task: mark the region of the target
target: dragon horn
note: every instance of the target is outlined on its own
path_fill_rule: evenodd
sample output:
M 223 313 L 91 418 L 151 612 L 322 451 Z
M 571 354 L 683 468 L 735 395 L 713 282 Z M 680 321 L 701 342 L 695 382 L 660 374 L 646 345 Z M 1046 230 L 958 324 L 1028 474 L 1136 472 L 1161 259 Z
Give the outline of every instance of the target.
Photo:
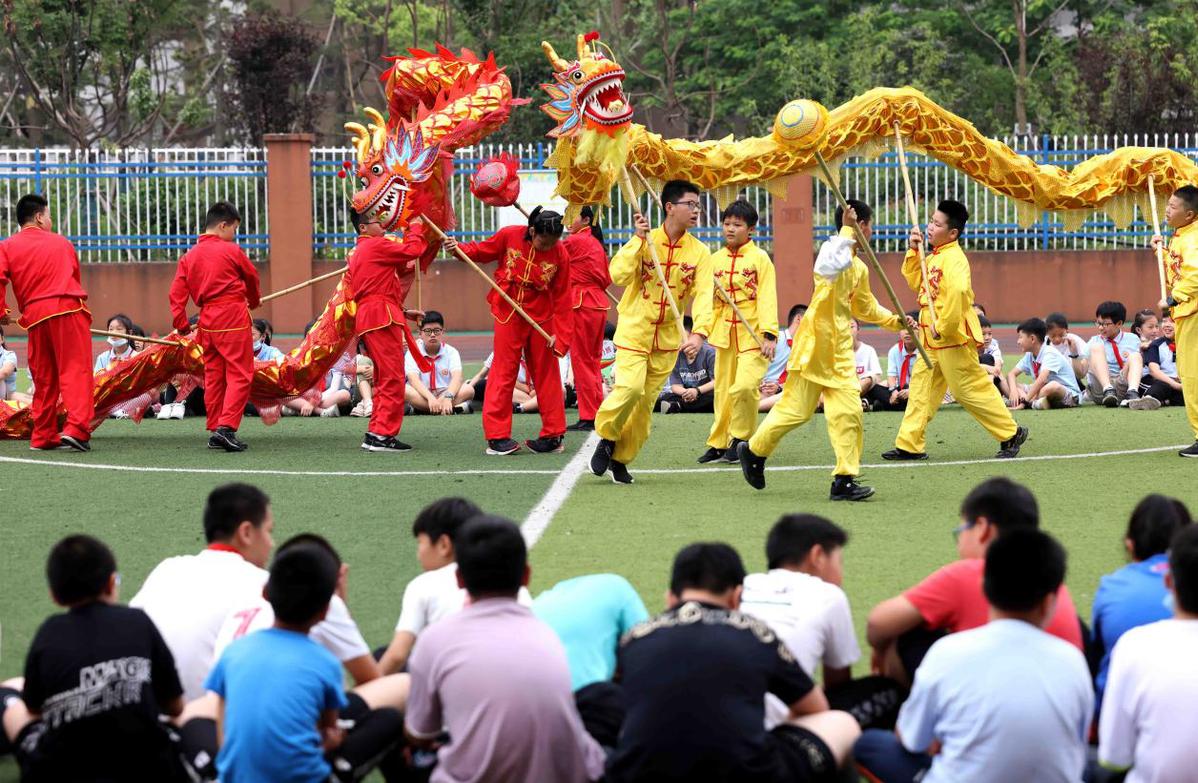
M 384 148 L 386 141 L 386 123 L 380 112 L 375 109 L 367 106 L 363 111 L 372 122 L 368 126 L 372 136 L 372 148 L 375 150 L 380 150 Z
M 365 160 L 369 153 L 370 145 L 370 134 L 365 127 L 358 123 L 354 122 L 349 122 L 344 124 L 343 128 L 354 136 L 354 145 L 356 149 L 359 162 Z
M 554 48 L 548 41 L 542 41 L 541 46 L 555 72 L 565 72 L 569 67 L 569 63 L 559 57 Z
M 580 33 L 577 36 L 577 45 L 578 57 L 580 61 L 590 55 L 586 34 Z

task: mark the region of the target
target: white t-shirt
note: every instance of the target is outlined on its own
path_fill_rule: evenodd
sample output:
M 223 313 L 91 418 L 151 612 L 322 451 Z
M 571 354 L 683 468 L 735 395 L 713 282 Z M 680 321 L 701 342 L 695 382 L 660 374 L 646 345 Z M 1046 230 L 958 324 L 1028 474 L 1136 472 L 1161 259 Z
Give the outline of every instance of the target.
M 752 573 L 745 578 L 740 610 L 766 622 L 791 651 L 804 672 L 814 679 L 820 663 L 830 668 L 844 668 L 852 665 L 861 657 L 847 596 L 841 588 L 812 575 L 777 567 L 766 573 Z M 789 707 L 771 694 L 766 695 L 766 723 L 771 727 L 785 720 Z
M 1104 765 L 1122 769 L 1131 767 L 1126 783 L 1186 783 L 1194 780 L 1198 764 L 1198 673 L 1194 664 L 1198 657 L 1198 621 L 1169 619 L 1131 629 L 1121 636 L 1114 648 L 1102 705 L 1099 727 L 1099 759 Z
M 457 585 L 457 563 L 451 563 L 441 568 L 425 572 L 417 576 L 408 583 L 403 595 L 401 613 L 396 626 L 396 632 L 405 631 L 417 636 L 426 628 L 440 620 L 461 610 L 466 604 L 468 597 L 467 591 Z M 519 603 L 526 606 L 532 606 L 532 599 L 527 589 L 522 587 L 518 596 Z
M 1056 350 L 1067 358 L 1088 358 L 1089 354 L 1089 347 L 1086 340 L 1071 332 L 1067 332 L 1060 344 L 1055 344 L 1050 341 L 1046 341 L 1046 344 Z
M 326 618 L 310 630 L 309 637 L 328 650 L 341 662 L 369 655 L 371 651 L 351 615 L 346 604 L 338 595 L 333 595 Z M 214 661 L 220 657 L 226 647 L 233 641 L 249 633 L 274 626 L 275 616 L 272 606 L 265 598 L 260 597 L 255 603 L 234 611 L 226 617 L 215 642 Z
M 222 626 L 230 613 L 253 604 L 261 595 L 269 572 L 244 559 L 239 553 L 208 549 L 197 554 L 167 558 L 155 567 L 129 605 L 144 610 L 158 628 L 174 657 L 186 700 L 190 701 L 204 694 L 203 682 L 215 661 L 215 644 Z
M 429 356 L 425 351 L 423 340 L 417 342 L 422 355 L 432 360 L 434 365 L 432 372 L 428 373 L 421 373 L 411 353 L 405 354 L 405 373 L 413 375 L 418 374 L 421 380 L 430 391 L 436 393 L 445 390 L 449 385 L 453 371 L 462 371 L 462 364 L 459 351 L 448 344 L 442 344 L 440 350 L 436 356 Z
M 1095 700 L 1086 660 L 1076 647 L 1021 620 L 1000 619 L 971 630 L 950 634 L 933 644 L 917 671 L 910 696 L 901 709 L 896 727 L 907 749 L 921 753 L 936 739 L 943 745 L 921 783 L 1009 783 L 1013 781 L 1036 781 L 1040 783 L 1075 783 L 1081 779 L 1086 761 L 1086 738 Z
M 518 369 L 517 378 L 517 382 L 528 384 L 528 374 L 526 362 L 522 358 Z M 483 366 L 489 371 L 492 367 L 494 356 L 494 352 L 492 351 L 484 361 Z
M 859 380 L 869 377 L 873 377 L 875 381 L 881 381 L 882 371 L 876 350 L 870 345 L 862 342 L 855 352 L 856 373 Z

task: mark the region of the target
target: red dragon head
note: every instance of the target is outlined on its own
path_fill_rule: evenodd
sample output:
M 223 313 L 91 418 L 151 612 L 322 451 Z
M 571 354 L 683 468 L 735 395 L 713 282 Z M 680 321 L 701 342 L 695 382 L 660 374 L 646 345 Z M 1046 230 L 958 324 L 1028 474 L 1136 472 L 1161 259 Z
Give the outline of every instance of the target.
M 554 69 L 555 83 L 541 85 L 551 98 L 550 102 L 542 105 L 541 109 L 559 124 L 546 135 L 555 138 L 572 137 L 584 130 L 597 131 L 611 136 L 628 127 L 632 119 L 633 109 L 622 89 L 625 73 L 618 63 L 590 43 L 599 39 L 598 32 L 577 35 L 578 59 L 572 63 L 560 58 L 549 42 L 542 42 L 542 48 Z
M 371 121 L 367 127 L 351 122 L 344 126 L 355 138 L 354 144 L 357 152 L 357 173 L 361 189 L 354 194 L 352 201 L 354 211 L 376 218 L 386 231 L 403 230 L 419 206 L 414 201 L 413 185 L 423 182 L 433 174 L 439 154 L 438 145 L 426 145 L 420 126 L 400 127 L 388 134 L 382 115 L 375 109 L 367 108 L 363 111 Z

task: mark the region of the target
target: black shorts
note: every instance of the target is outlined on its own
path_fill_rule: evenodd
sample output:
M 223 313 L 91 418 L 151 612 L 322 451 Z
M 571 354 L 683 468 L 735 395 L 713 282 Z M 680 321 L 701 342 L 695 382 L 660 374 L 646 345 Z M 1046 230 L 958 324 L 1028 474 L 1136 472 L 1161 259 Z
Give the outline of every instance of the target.
M 840 778 L 834 754 L 824 741 L 811 731 L 798 726 L 783 724 L 770 731 L 767 736 L 771 750 L 779 760 L 779 767 L 784 776 L 778 780 L 793 783 L 832 783 Z
M 619 732 L 626 714 L 626 705 L 622 685 L 609 681 L 600 681 L 585 686 L 574 693 L 576 707 L 587 733 L 606 749 L 614 748 L 617 743 Z
M 21 729 L 14 742 L 14 755 L 21 771 L 21 781 L 29 783 L 57 783 L 63 780 L 65 772 L 62 768 L 62 760 L 46 753 L 44 741 L 49 727 L 41 720 L 34 720 Z M 123 773 L 130 780 L 151 780 L 169 783 L 185 780 L 177 737 L 164 729 L 165 746 L 159 751 L 150 750 Z
M 914 679 L 915 673 L 931 646 L 948 633 L 942 629 L 929 629 L 922 625 L 901 635 L 896 642 L 896 651 L 910 681 Z

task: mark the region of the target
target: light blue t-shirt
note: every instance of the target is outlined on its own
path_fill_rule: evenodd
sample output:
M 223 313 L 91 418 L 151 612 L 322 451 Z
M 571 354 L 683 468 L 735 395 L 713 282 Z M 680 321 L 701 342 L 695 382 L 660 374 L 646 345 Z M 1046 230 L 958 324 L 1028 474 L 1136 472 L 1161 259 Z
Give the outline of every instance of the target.
M 12 364 L 14 371 L 9 377 L 0 381 L 0 400 L 9 399 L 16 390 L 16 381 L 18 364 L 15 352 L 5 349 L 0 348 L 0 369 L 8 364 Z
M 1036 365 L 1042 369 L 1047 367 L 1049 371 L 1049 382 L 1057 382 L 1072 393 L 1076 398 L 1080 399 L 1081 391 L 1071 364 L 1060 352 L 1046 344 L 1042 344 L 1038 357 L 1033 357 L 1031 352 L 1026 352 L 1016 367 L 1016 373 L 1026 373 L 1034 378 L 1037 376 Z
M 1140 351 L 1140 338 L 1133 333 L 1129 332 L 1121 332 L 1114 342 L 1119 346 L 1121 363 L 1125 365 L 1130 357 Z M 1121 371 L 1120 361 L 1116 359 L 1111 341 L 1105 339 L 1100 335 L 1096 335 L 1087 342 L 1090 349 L 1099 344 L 1103 346 L 1108 366 L 1108 370 L 1111 375 L 1118 375 Z
M 317 722 L 324 711 L 346 707 L 340 664 L 333 655 L 306 635 L 273 627 L 247 635 L 229 645 L 208 676 L 204 686 L 225 700 L 224 741 L 216 761 L 221 783 L 257 783 L 264 780 L 274 783 L 323 783 L 332 772 L 323 752 Z
M 1116 643 L 1122 635 L 1132 628 L 1173 617 L 1169 591 L 1164 582 L 1164 576 L 1168 571 L 1168 554 L 1161 553 L 1140 562 L 1131 563 L 1112 573 L 1102 577 L 1093 602 L 1092 627 L 1094 636 L 1102 645 L 1103 655 L 1096 679 L 1099 706 L 1105 688 L 1112 652 Z
M 783 330 L 777 337 L 776 351 L 773 358 L 768 365 L 764 378 L 765 381 L 776 382 L 786 370 L 792 348 L 793 336 L 789 334 L 789 330 Z
M 254 358 L 258 361 L 267 361 L 274 362 L 285 357 L 283 353 L 279 348 L 263 343 L 256 352 Z
M 113 350 L 109 349 L 98 355 L 95 361 L 93 369 L 94 374 L 102 372 L 108 369 L 119 360 L 126 360 L 137 354 L 129 348 L 120 355 L 115 354 Z
M 646 608 L 631 584 L 621 576 L 610 574 L 599 574 L 577 577 L 560 582 L 541 594 L 533 601 L 532 610 L 535 616 L 550 626 L 562 641 L 571 673 L 572 689 L 576 691 L 592 683 L 610 680 L 615 673 L 617 649 L 620 637 L 635 625 L 649 618 Z
M 948 635 L 932 645 L 916 673 L 911 694 L 899 713 L 897 729 L 907 749 L 922 753 L 937 739 L 943 744 L 922 783 L 1009 783 L 1013 781 L 1080 781 L 1086 761 L 1086 738 L 1093 707 L 1093 693 L 1086 661 L 1078 648 L 1023 621 L 1000 619 L 977 628 Z

